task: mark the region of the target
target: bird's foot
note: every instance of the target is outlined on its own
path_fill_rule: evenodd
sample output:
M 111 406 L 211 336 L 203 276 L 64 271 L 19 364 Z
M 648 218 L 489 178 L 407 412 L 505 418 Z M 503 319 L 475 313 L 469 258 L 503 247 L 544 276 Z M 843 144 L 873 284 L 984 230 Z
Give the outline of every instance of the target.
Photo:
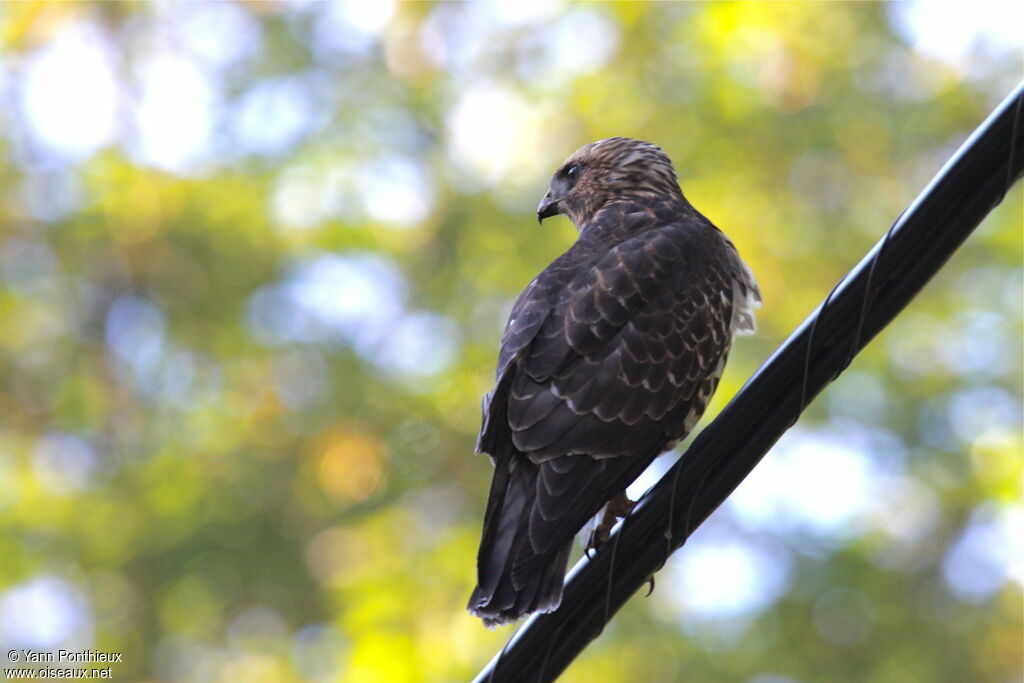
M 608 502 L 604 508 L 600 521 L 591 533 L 586 546 L 585 551 L 587 558 L 591 559 L 591 553 L 597 551 L 609 539 L 611 531 L 619 519 L 625 519 L 632 511 L 637 503 L 629 499 L 627 495 L 623 492 Z

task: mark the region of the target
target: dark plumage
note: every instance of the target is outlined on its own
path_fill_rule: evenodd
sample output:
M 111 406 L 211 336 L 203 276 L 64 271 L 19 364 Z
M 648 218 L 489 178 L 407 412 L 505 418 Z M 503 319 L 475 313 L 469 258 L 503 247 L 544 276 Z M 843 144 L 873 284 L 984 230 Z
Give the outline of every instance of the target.
M 476 450 L 490 455 L 496 468 L 486 509 L 478 562 L 478 583 L 467 608 L 490 626 L 511 622 L 531 612 L 555 610 L 560 601 L 572 537 L 613 498 L 617 498 L 657 455 L 673 446 L 696 425 L 718 383 L 734 332 L 754 331 L 752 308 L 761 300 L 757 284 L 730 241 L 683 197 L 670 159 L 655 145 L 627 138 L 610 138 L 581 147 L 558 169 L 538 210 L 539 220 L 562 212 L 580 230 L 578 240 L 529 284 L 514 305 L 501 344 L 494 389 L 483 399 L 483 423 Z

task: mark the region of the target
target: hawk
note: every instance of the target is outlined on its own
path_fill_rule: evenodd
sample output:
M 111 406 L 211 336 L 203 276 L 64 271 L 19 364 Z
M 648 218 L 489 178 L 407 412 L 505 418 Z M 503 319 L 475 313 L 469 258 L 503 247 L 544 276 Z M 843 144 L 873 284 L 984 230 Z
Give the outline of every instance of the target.
M 477 565 L 478 582 L 467 607 L 489 627 L 512 622 L 529 613 L 553 611 L 559 603 L 573 537 L 592 518 L 604 511 L 592 545 L 606 538 L 614 522 L 632 509 L 625 488 L 661 453 L 673 447 L 697 424 L 719 382 L 734 333 L 754 332 L 753 309 L 760 304 L 760 293 L 752 273 L 728 238 L 684 198 L 671 160 L 658 146 L 636 139 L 613 137 L 585 145 L 570 156 L 555 173 L 537 211 L 538 221 L 563 213 L 580 232 L 574 244 L 530 282 L 513 306 L 501 343 L 494 387 L 483 399 L 483 423 L 475 450 L 490 456 L 495 469 L 486 508 Z

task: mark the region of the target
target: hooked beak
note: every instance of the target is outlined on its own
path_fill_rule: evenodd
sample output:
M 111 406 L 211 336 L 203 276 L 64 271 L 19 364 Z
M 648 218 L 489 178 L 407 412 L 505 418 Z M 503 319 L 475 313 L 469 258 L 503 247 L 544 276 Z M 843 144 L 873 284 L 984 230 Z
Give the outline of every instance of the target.
M 537 211 L 538 223 L 541 224 L 544 219 L 556 215 L 560 212 L 559 199 L 553 197 L 549 190 L 545 195 L 538 207 Z

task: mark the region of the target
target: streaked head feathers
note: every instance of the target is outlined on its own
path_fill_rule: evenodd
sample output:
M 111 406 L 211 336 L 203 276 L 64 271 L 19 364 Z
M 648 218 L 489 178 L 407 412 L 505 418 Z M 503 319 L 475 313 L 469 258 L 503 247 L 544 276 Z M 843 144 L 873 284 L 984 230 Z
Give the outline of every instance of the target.
M 553 175 L 548 191 L 537 210 L 539 219 L 561 213 L 570 218 L 576 226 L 580 227 L 605 205 L 613 201 L 644 198 L 663 198 L 684 199 L 671 161 L 661 148 L 648 142 L 622 137 L 612 137 L 585 145 L 572 154 Z

